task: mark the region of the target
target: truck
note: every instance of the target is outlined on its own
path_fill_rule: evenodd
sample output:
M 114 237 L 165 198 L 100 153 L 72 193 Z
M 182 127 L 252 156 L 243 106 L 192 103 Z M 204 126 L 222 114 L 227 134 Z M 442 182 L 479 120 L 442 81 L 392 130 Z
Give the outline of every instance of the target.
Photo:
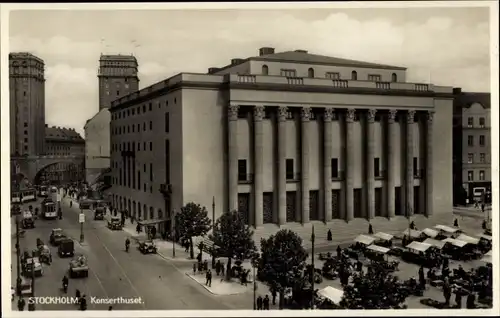
M 70 278 L 81 277 L 88 277 L 88 273 L 89 269 L 87 259 L 84 255 L 77 255 L 70 261 L 69 268 L 69 274 Z
M 57 217 L 57 213 L 56 206 L 55 202 L 51 199 L 50 198 L 46 198 L 41 202 L 42 215 L 44 219 L 56 219 Z
M 58 253 L 61 258 L 68 256 L 74 256 L 74 241 L 68 238 L 64 238 L 66 239 L 61 240 L 58 247 Z

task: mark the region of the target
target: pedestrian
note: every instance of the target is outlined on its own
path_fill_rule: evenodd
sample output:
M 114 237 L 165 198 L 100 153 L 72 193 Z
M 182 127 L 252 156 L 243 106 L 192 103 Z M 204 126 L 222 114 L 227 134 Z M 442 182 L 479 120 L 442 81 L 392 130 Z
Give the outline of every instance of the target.
M 268 295 L 266 294 L 263 300 L 263 309 L 265 310 L 269 310 L 270 308 L 270 300 Z
M 466 308 L 469 309 L 474 309 L 475 307 L 475 294 L 471 292 L 468 296 L 466 302 Z
M 109 306 L 108 309 L 108 311 L 112 311 L 112 306 Z
M 272 302 L 273 305 L 276 305 L 277 292 L 275 288 L 271 288 Z
M 211 270 L 208 270 L 206 274 L 206 285 L 209 287 L 211 287 L 212 275 Z
M 402 245 L 404 248 L 407 244 L 407 238 L 405 234 L 402 239 Z
M 197 265 L 196 263 L 193 263 L 193 275 L 196 275 L 196 271 Z
M 138 223 L 136 227 L 136 232 L 139 234 L 141 231 L 141 227 L 139 223 Z
M 363 265 L 361 261 L 359 259 L 356 264 L 357 266 L 357 270 L 358 272 L 362 272 L 363 268 Z
M 415 230 L 415 224 L 413 220 L 410 224 L 410 228 L 411 230 Z
M 329 229 L 327 233 L 327 239 L 328 241 L 332 241 L 332 231 Z
M 372 223 L 369 223 L 368 232 L 369 235 L 373 235 L 374 233 L 373 232 L 373 228 L 371 224 Z
M 337 258 L 338 258 L 340 259 L 342 251 L 341 247 L 339 246 L 341 245 L 338 245 L 336 250 L 337 252 Z
M 486 230 L 487 226 L 486 220 L 483 220 L 482 223 L 482 229 L 485 230 Z
M 75 296 L 77 299 L 80 299 L 81 295 L 81 293 L 79 289 L 76 289 Z
M 151 229 L 151 234 L 153 240 L 156 236 L 156 228 L 154 225 Z
M 455 297 L 456 307 L 460 309 L 462 308 L 462 294 L 460 289 L 458 288 L 455 292 Z
M 225 274 L 225 264 L 223 263 L 221 263 L 221 276 L 224 276 Z
M 219 259 L 215 265 L 216 275 L 219 276 L 221 271 L 221 267 L 220 269 L 221 265 L 220 261 Z
M 425 286 L 426 284 L 424 270 L 423 266 L 421 266 L 419 270 L 419 281 L 422 289 L 425 289 Z
M 449 306 L 450 304 L 451 292 L 451 288 L 448 282 L 448 280 L 447 279 L 443 285 L 443 295 L 445 299 L 445 306 Z
M 454 220 L 454 227 L 459 227 L 458 220 L 456 217 Z
M 82 295 L 82 297 L 80 299 L 80 309 L 81 311 L 85 311 L 87 308 L 87 304 L 86 295 Z
M 481 209 L 484 214 L 485 211 L 485 206 L 484 201 L 481 205 Z
M 259 295 L 257 298 L 256 302 L 257 308 L 257 310 L 262 310 L 263 308 L 263 298 Z
M 208 260 L 204 260 L 203 264 L 203 268 L 204 270 L 208 270 Z
M 26 305 L 25 301 L 23 297 L 20 297 L 18 300 L 18 310 L 20 311 L 24 311 L 25 305 Z

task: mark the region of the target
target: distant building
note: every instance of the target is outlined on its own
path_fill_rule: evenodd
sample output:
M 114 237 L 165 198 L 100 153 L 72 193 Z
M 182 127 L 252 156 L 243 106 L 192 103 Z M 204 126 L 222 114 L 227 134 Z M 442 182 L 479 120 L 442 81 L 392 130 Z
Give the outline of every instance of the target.
M 491 167 L 492 162 L 491 153 L 491 120 L 490 116 L 491 102 L 491 98 L 490 93 L 482 93 L 462 92 L 460 88 L 454 89 L 455 97 L 454 101 L 453 128 L 453 158 L 454 204 L 465 205 L 468 198 L 470 204 L 475 201 L 486 201 L 491 202 L 491 194 L 492 190 L 491 185 L 492 178 Z
M 10 101 L 10 151 L 11 155 L 40 155 L 44 154 L 45 113 L 45 92 L 44 61 L 30 53 L 20 52 L 18 53 L 9 53 L 9 79 Z
M 56 126 L 48 127 L 46 124 L 45 131 L 45 151 L 46 155 L 61 156 L 83 156 L 85 149 L 85 141 L 73 128 L 55 127 Z M 84 167 L 79 164 L 57 163 L 47 167 L 42 173 L 40 177 L 44 181 L 62 183 L 69 182 L 82 181 L 84 177 Z
M 406 68 L 315 55 L 303 50 L 275 53 L 274 48 L 260 48 L 259 56 L 232 60 L 230 65 L 222 68 L 210 68 L 207 74 L 182 73 L 111 102 L 111 156 L 113 205 L 151 223 L 169 221 L 173 213 L 189 202 L 195 202 L 210 208 L 214 196 L 217 202 L 216 217 L 226 210 L 238 210 L 247 223 L 259 228 L 266 224 L 327 223 L 335 219 L 347 220 L 381 218 L 418 214 L 429 216 L 452 212 L 452 88 L 428 84 L 406 82 Z
M 108 169 L 110 168 L 110 142 L 109 127 L 111 119 L 110 118 L 110 113 L 108 109 L 104 108 L 99 111 L 96 115 L 87 121 L 84 127 L 85 133 L 85 179 L 87 183 L 92 184 Z
M 137 59 L 131 55 L 101 55 L 99 61 L 98 79 L 99 89 L 99 111 L 90 119 L 85 123 L 85 139 L 86 143 L 85 150 L 86 161 L 85 166 L 85 179 L 89 185 L 95 185 L 103 183 L 109 183 L 110 155 L 110 114 L 108 110 L 112 101 L 116 99 L 137 91 L 139 89 L 138 66 Z

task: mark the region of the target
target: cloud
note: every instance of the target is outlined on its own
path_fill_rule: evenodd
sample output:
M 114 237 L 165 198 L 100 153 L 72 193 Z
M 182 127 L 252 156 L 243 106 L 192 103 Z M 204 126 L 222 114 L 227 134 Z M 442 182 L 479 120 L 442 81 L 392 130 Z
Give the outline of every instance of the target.
M 355 10 L 333 11 L 329 14 L 308 14 L 307 19 L 297 11 L 148 11 L 107 12 L 107 14 L 83 12 L 48 11 L 30 12 L 29 19 L 37 28 L 25 28 L 22 12 L 11 16 L 10 51 L 30 51 L 46 61 L 46 116 L 48 123 L 73 127 L 82 132 L 86 120 L 98 111 L 97 70 L 100 52 L 128 54 L 134 52 L 138 59 L 142 88 L 180 72 L 205 72 L 209 67 L 227 65 L 231 58 L 255 56 L 259 47 L 270 46 L 280 50 L 305 49 L 313 53 L 408 67 L 407 80 L 413 82 L 432 82 L 437 85 L 456 86 L 471 91 L 490 91 L 489 65 L 489 34 L 488 11 L 483 14 L 467 15 L 471 8 L 461 8 L 448 15 L 442 9 L 436 17 L 431 10 L 414 13 L 409 9 L 388 14 L 377 14 L 377 9 L 369 9 L 373 14 L 368 18 L 359 18 Z

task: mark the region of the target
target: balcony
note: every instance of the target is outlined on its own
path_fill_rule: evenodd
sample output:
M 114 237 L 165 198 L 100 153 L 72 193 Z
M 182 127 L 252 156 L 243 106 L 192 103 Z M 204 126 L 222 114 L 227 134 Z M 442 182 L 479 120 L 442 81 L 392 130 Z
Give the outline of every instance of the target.
M 238 183 L 241 184 L 249 184 L 253 183 L 253 174 L 238 174 Z
M 374 177 L 375 179 L 376 180 L 385 180 L 386 176 L 386 171 L 384 170 L 379 170 L 378 176 L 376 173 Z
M 286 182 L 289 183 L 300 182 L 301 176 L 302 175 L 298 172 L 296 173 L 286 173 Z
M 238 82 L 243 83 L 250 83 L 255 84 L 256 82 L 256 76 L 254 75 L 238 75 Z
M 297 77 L 287 77 L 287 81 L 289 85 L 303 85 L 304 83 L 304 82 L 303 78 Z
M 348 88 L 349 84 L 348 86 L 348 81 L 346 80 L 332 80 L 333 86 L 333 87 L 340 88 Z
M 376 82 L 376 88 L 378 89 L 382 89 L 387 90 L 391 89 L 391 83 L 387 82 Z

